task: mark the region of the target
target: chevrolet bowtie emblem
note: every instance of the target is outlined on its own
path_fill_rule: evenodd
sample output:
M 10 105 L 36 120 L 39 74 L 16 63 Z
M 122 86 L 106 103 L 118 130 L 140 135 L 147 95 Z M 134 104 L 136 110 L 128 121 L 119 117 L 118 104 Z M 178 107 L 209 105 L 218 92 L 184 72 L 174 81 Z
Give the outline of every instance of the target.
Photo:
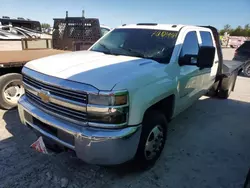
M 41 90 L 38 94 L 38 95 L 40 98 L 44 103 L 48 103 L 49 101 L 49 97 L 50 99 L 49 94 L 51 94 L 47 91 Z

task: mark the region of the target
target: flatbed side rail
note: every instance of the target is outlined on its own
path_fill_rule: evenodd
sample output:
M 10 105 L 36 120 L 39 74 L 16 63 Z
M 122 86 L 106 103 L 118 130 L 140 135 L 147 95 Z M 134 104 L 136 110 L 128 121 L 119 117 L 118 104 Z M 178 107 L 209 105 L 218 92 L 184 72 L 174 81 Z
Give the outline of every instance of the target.
M 32 60 L 38 59 L 40 58 L 58 54 L 65 53 L 70 52 L 68 51 L 58 50 L 50 49 L 41 49 L 39 50 L 30 50 L 4 51 L 0 51 L 0 68 L 19 67 L 23 66 L 26 63 Z
M 0 68 L 9 68 L 16 67 L 20 67 L 24 66 L 27 62 L 25 61 L 23 62 L 13 62 L 2 64 L 0 62 Z
M 22 45 L 22 49 L 25 50 L 29 50 L 33 49 L 31 50 L 38 49 L 36 50 L 43 49 L 51 49 L 52 47 L 52 40 L 51 38 L 35 39 L 26 38 L 21 40 Z

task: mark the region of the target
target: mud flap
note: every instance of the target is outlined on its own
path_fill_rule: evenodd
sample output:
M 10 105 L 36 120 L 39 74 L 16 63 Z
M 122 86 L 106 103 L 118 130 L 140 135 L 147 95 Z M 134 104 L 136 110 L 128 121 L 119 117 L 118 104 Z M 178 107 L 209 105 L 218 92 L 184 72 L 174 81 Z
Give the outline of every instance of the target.
M 218 97 L 223 98 L 228 98 L 232 90 L 233 92 L 235 85 L 238 73 L 239 72 L 235 71 L 233 73 L 229 75 L 225 75 L 225 76 L 221 78 L 218 88 Z

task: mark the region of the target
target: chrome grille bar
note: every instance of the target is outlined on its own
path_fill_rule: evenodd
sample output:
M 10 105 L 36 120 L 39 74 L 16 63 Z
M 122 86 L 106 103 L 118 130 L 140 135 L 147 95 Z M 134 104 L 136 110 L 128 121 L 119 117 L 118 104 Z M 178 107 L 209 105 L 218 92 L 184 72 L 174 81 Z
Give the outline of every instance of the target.
M 23 82 L 38 89 L 43 89 L 50 92 L 50 93 L 55 95 L 61 97 L 71 100 L 83 103 L 84 104 L 88 103 L 87 102 L 87 94 L 83 92 L 81 93 L 77 91 L 75 91 L 64 89 L 47 84 L 43 83 L 31 78 L 26 75 L 23 75 Z
M 26 91 L 26 95 L 29 100 L 35 105 L 53 113 L 56 113 L 62 117 L 66 116 L 68 118 L 78 121 L 83 122 L 83 123 L 87 121 L 87 114 L 84 112 L 73 110 L 65 107 L 50 103 L 45 103 L 38 97 L 27 90 Z
M 49 102 L 62 106 L 73 109 L 74 110 L 86 112 L 86 104 L 83 104 L 79 102 L 74 101 L 60 97 L 56 96 L 52 94 L 49 94 Z M 40 90 L 26 83 L 24 83 L 24 87 L 26 92 L 28 91 L 29 92 L 36 96 L 39 94 Z

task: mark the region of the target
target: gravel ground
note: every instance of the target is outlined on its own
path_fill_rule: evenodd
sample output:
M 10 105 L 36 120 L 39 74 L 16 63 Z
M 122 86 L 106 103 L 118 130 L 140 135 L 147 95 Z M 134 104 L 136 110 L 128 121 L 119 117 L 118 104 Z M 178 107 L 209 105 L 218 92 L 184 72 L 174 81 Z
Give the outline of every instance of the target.
M 73 157 L 68 153 L 53 154 L 47 155 L 38 153 L 29 148 L 30 144 L 36 140 L 36 136 L 27 128 L 20 124 L 17 112 L 17 110 L 3 111 L 0 110 L 0 187 L 66 187 L 75 188 L 79 187 L 90 188 L 119 188 L 152 188 L 156 187 L 177 188 L 241 188 L 250 165 L 250 128 L 249 124 L 250 94 L 250 79 L 239 76 L 237 81 L 235 92 L 233 92 L 228 100 L 220 100 L 203 97 L 187 110 L 181 114 L 170 123 L 168 139 L 162 156 L 153 168 L 145 172 L 136 172 L 124 166 L 118 167 L 101 167 L 93 165 L 88 165 Z M 229 49 L 224 49 L 225 58 L 230 60 L 233 54 L 233 50 Z

